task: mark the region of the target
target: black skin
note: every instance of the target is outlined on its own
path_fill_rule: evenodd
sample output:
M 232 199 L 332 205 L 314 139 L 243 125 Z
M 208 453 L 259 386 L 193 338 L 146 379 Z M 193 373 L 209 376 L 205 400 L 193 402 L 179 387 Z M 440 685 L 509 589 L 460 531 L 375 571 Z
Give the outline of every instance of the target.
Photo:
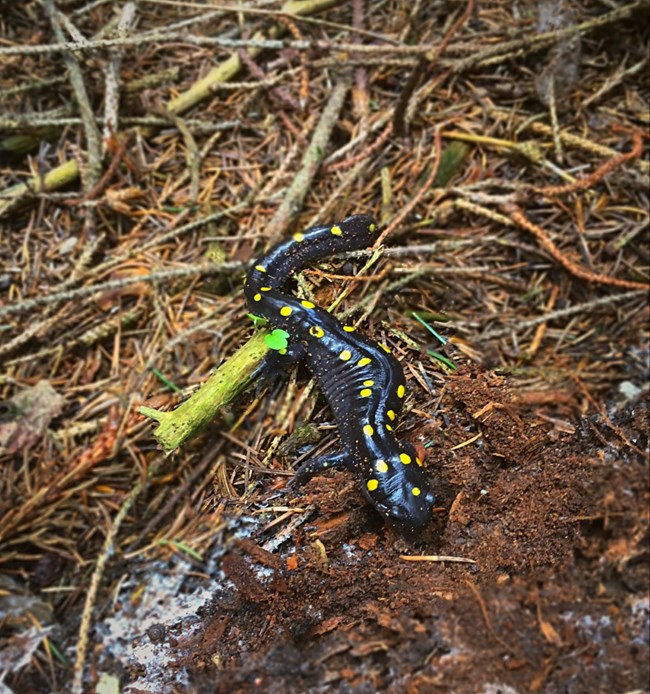
M 264 365 L 272 370 L 285 369 L 293 362 L 302 360 L 315 377 L 334 415 L 341 438 L 342 450 L 334 455 L 307 460 L 297 472 L 292 484 L 298 486 L 308 481 L 317 473 L 334 467 L 351 471 L 359 478 L 364 496 L 386 520 L 400 532 L 408 534 L 421 529 L 430 522 L 435 501 L 430 481 L 410 444 L 402 444 L 393 435 L 392 428 L 402 405 L 405 389 L 405 378 L 399 362 L 382 346 L 347 329 L 327 311 L 281 292 L 282 286 L 290 274 L 310 263 L 340 252 L 365 248 L 373 243 L 377 235 L 375 222 L 368 215 L 355 215 L 333 225 L 316 226 L 275 246 L 249 271 L 246 279 L 245 294 L 251 312 L 268 320 L 271 326 L 285 330 L 291 337 L 286 354 L 271 352 Z

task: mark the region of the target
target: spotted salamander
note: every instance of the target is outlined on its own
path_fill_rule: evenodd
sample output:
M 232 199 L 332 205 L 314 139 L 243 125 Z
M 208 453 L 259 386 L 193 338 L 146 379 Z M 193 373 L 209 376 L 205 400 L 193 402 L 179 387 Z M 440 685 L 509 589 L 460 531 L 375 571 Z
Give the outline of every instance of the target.
M 361 480 L 363 495 L 389 522 L 403 532 L 413 532 L 429 523 L 435 499 L 431 486 L 412 445 L 398 441 L 392 431 L 405 395 L 405 378 L 400 364 L 387 347 L 355 333 L 354 328 L 343 325 L 329 313 L 310 302 L 283 293 L 282 288 L 290 274 L 312 262 L 342 251 L 356 250 L 370 246 L 375 240 L 377 228 L 372 218 L 366 215 L 354 215 L 334 225 L 313 227 L 279 243 L 254 265 L 248 273 L 245 284 L 245 295 L 251 312 L 268 320 L 271 326 L 285 330 L 291 336 L 286 351 L 269 353 L 265 367 L 281 370 L 294 361 L 303 360 L 317 381 L 333 412 L 341 438 L 342 450 L 338 453 L 309 460 L 300 467 L 293 480 L 293 484 L 303 484 L 318 472 L 335 467 L 350 470 Z

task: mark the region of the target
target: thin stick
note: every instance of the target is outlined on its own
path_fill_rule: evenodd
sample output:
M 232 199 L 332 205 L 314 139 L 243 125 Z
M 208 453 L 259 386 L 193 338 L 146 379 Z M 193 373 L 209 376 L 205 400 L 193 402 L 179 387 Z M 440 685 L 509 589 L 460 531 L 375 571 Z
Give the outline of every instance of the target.
M 617 278 L 587 270 L 579 266 L 568 258 L 555 244 L 544 230 L 529 220 L 518 206 L 513 203 L 507 203 L 501 207 L 519 227 L 533 234 L 543 248 L 560 264 L 571 274 L 587 282 L 628 289 L 635 289 L 647 291 L 650 287 L 648 283 L 639 282 Z
M 223 82 L 228 81 L 241 70 L 242 62 L 239 54 L 236 50 L 232 55 L 212 70 L 203 78 L 197 82 L 189 89 L 171 100 L 167 105 L 167 110 L 171 113 L 177 114 L 182 113 L 213 94 L 214 85 Z M 253 58 L 273 43 L 276 50 L 282 50 L 287 43 L 311 44 L 307 41 L 289 42 L 274 40 L 277 36 L 281 35 L 284 27 L 275 24 L 269 31 L 270 40 L 265 40 L 262 33 L 258 32 L 249 40 L 229 40 L 217 39 L 216 44 L 236 49 L 246 49 Z M 339 3 L 335 0 L 313 0 L 309 2 L 295 3 L 290 0 L 282 5 L 282 12 L 288 14 L 306 14 L 318 12 Z M 183 39 L 193 43 L 198 37 L 187 37 Z M 199 39 L 199 43 L 203 43 L 203 39 Z
M 453 36 L 458 30 L 472 15 L 474 6 L 474 0 L 468 0 L 465 10 L 453 24 L 433 53 L 430 59 L 426 54 L 422 56 L 411 73 L 399 97 L 394 110 L 393 129 L 397 136 L 403 136 L 405 131 L 405 116 L 412 94 L 419 82 L 422 75 L 430 74 L 438 59 L 448 46 Z
M 114 48 L 109 51 L 109 60 L 105 69 L 106 80 L 105 93 L 105 122 L 103 136 L 105 142 L 118 132 L 119 126 L 120 80 L 120 70 L 123 54 L 118 48 Z M 131 31 L 135 18 L 135 2 L 127 2 L 122 10 L 117 29 L 117 35 L 125 35 Z
M 92 616 L 103 574 L 109 559 L 115 552 L 115 541 L 121 525 L 133 504 L 142 491 L 144 486 L 140 479 L 135 485 L 123 503 L 106 536 L 94 570 L 91 579 L 83 609 L 76 649 L 76 657 L 74 667 L 72 689 L 73 694 L 83 694 L 83 676 Z M 165 460 L 165 456 L 161 456 L 152 463 L 148 471 L 148 477 L 154 475 Z
M 648 4 L 647 0 L 637 0 L 637 1 L 616 9 L 609 13 L 576 25 L 574 24 L 560 29 L 526 37 L 494 45 L 478 52 L 474 52 L 468 57 L 460 61 L 456 61 L 453 67 L 453 73 L 460 73 L 482 64 L 486 59 L 518 50 L 524 50 L 528 51 L 575 36 L 576 32 L 584 33 L 622 20 L 632 15 L 634 11 Z
M 322 161 L 334 128 L 338 121 L 343 104 L 350 85 L 350 81 L 347 77 L 340 80 L 335 86 L 302 160 L 300 169 L 286 193 L 282 202 L 268 226 L 267 231 L 271 243 L 283 233 L 296 211 L 300 210 L 317 171 Z
M 637 130 L 632 132 L 632 147 L 629 152 L 620 153 L 613 157 L 608 161 L 601 165 L 591 174 L 568 184 L 557 186 L 549 186 L 537 189 L 538 192 L 546 196 L 551 196 L 560 195 L 585 190 L 592 187 L 601 180 L 614 169 L 618 168 L 628 161 L 636 159 L 642 154 L 642 139 L 641 132 Z
M 434 159 L 431 171 L 425 182 L 418 192 L 409 203 L 405 205 L 402 209 L 393 219 L 380 236 L 376 243 L 377 246 L 382 243 L 384 239 L 394 231 L 397 227 L 412 211 L 422 199 L 434 182 L 438 171 L 441 149 L 441 131 L 439 127 L 435 132 L 434 139 Z
M 195 274 L 200 275 L 211 275 L 243 268 L 243 263 L 236 261 L 224 262 L 217 265 L 189 265 L 185 267 L 154 272 L 144 276 L 132 276 L 79 288 L 38 297 L 0 307 L 0 317 L 11 314 L 24 313 L 41 306 L 55 304 L 80 298 L 142 282 L 152 282 L 160 280 L 166 280 Z
M 570 317 L 578 314 L 585 315 L 590 315 L 593 309 L 604 306 L 608 306 L 628 300 L 643 296 L 647 293 L 647 289 L 639 290 L 604 296 L 594 300 L 546 313 L 533 319 L 525 320 L 518 320 L 516 326 L 516 331 L 520 332 L 557 319 Z M 482 341 L 501 337 L 510 333 L 515 329 L 511 326 L 508 326 L 489 331 L 481 336 Z M 455 328 L 461 328 L 471 325 L 470 321 L 469 322 L 455 323 Z
M 459 563 L 476 564 L 477 562 L 471 559 L 457 556 L 445 555 L 400 555 L 400 559 L 413 562 L 442 562 Z
M 70 81 L 73 88 L 80 112 L 86 137 L 88 162 L 87 178 L 84 182 L 84 190 L 88 191 L 98 182 L 102 166 L 101 141 L 101 136 L 95 122 L 95 117 L 85 85 L 84 77 L 79 63 L 73 52 L 65 51 L 63 57 L 70 76 Z M 41 0 L 42 5 L 49 17 L 55 34 L 58 40 L 64 44 L 65 38 L 61 25 L 60 14 L 52 0 Z M 87 42 L 83 41 L 81 48 L 85 48 Z

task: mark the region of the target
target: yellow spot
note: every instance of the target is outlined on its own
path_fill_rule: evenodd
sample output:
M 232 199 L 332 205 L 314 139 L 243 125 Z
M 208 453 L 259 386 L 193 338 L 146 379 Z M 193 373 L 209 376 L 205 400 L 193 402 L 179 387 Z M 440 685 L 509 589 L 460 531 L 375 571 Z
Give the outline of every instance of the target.
M 354 332 L 355 330 L 355 328 L 351 326 L 343 326 L 343 330 L 346 332 Z
M 415 459 L 418 466 L 422 466 L 423 464 L 421 460 L 417 456 Z
M 360 392 L 360 396 L 363 397 L 369 397 L 372 393 L 371 389 L 367 388 L 366 389 L 362 389 Z
M 285 317 L 290 316 L 293 311 L 293 309 L 289 306 L 283 306 L 280 310 L 280 314 Z
M 310 335 L 311 335 L 317 338 L 322 338 L 324 335 L 324 330 L 321 328 L 317 326 L 312 326 L 309 330 Z
M 391 426 L 387 424 L 386 426 L 386 430 L 390 431 L 394 431 L 393 430 L 392 426 Z
M 373 478 L 374 479 L 369 479 L 367 482 L 367 487 L 370 492 L 374 491 L 378 488 L 379 484 L 378 480 Z
M 373 386 L 374 385 L 374 381 L 372 380 L 365 380 L 363 383 L 364 386 L 369 387 Z
M 379 345 L 386 353 L 391 354 L 391 350 L 385 345 L 381 343 L 378 343 Z
M 339 356 L 341 360 L 346 361 L 350 360 L 352 356 L 351 352 L 348 350 L 343 350 L 339 355 Z
M 308 309 L 311 309 L 315 307 L 315 305 L 311 302 L 307 300 L 302 300 L 301 303 L 302 306 Z
M 369 226 L 369 230 L 371 233 L 375 231 L 376 229 L 376 225 L 373 223 L 372 222 Z
M 256 302 L 260 301 L 262 297 L 261 294 L 257 293 L 259 294 L 255 294 L 253 298 Z
M 407 454 L 405 453 L 401 453 L 399 457 L 400 457 L 400 461 L 404 464 L 410 464 L 412 461 L 411 457 Z
M 388 410 L 387 413 L 388 418 L 392 421 L 394 421 L 396 417 L 396 415 L 394 411 L 392 410 Z
M 411 491 L 414 496 L 418 496 L 422 493 L 421 492 L 420 488 L 416 487 L 413 487 L 413 489 Z
M 368 436 L 372 436 L 374 434 L 374 430 L 372 426 L 368 424 L 369 425 L 365 425 L 363 428 L 364 433 Z
M 398 398 L 403 398 L 405 394 L 405 386 L 401 384 L 400 384 L 397 389 L 397 394 Z
M 370 364 L 372 360 L 370 358 L 366 357 L 360 359 L 357 364 L 360 367 L 366 366 L 366 365 Z
M 287 353 L 287 349 L 285 348 L 280 348 L 282 349 L 278 350 L 279 354 L 284 355 L 288 354 Z
M 335 225 L 330 230 L 332 234 L 338 236 L 342 236 L 343 233 L 340 227 Z
M 266 268 L 264 266 L 260 265 L 256 265 L 255 268 L 257 270 L 260 272 L 266 272 Z
M 293 235 L 293 239 L 298 242 L 302 242 L 304 239 L 304 234 L 299 232 L 298 232 Z
M 271 287 L 262 287 L 259 289 L 263 292 L 271 291 Z
M 375 465 L 375 467 L 376 471 L 380 473 L 384 473 L 388 471 L 388 467 L 387 463 L 383 460 L 378 460 Z

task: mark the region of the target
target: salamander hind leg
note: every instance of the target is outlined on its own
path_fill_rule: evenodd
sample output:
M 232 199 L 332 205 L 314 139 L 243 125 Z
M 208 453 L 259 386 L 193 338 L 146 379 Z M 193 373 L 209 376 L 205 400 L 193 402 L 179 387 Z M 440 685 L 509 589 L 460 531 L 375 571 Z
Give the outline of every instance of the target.
M 319 473 L 333 468 L 342 469 L 352 469 L 352 460 L 347 452 L 343 451 L 332 455 L 322 456 L 305 461 L 296 472 L 294 476 L 289 483 L 290 486 L 296 488 L 308 482 L 315 475 Z

